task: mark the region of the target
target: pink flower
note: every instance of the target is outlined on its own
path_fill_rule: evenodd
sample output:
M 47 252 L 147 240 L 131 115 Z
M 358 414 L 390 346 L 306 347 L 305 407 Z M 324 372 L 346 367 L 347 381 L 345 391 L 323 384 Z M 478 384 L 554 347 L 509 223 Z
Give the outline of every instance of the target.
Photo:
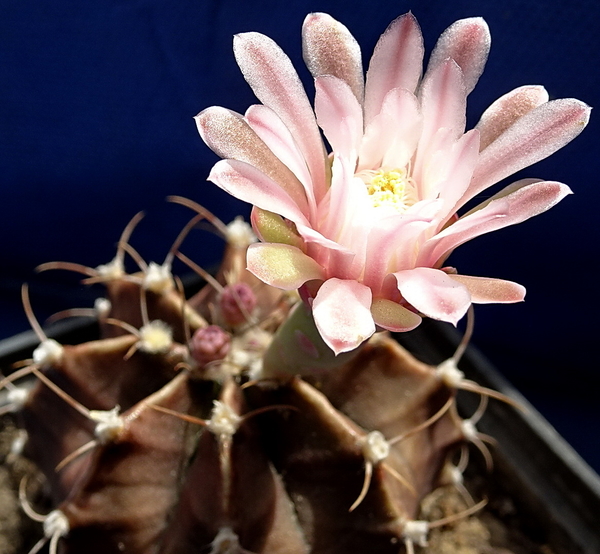
M 515 302 L 523 300 L 525 288 L 510 281 L 461 275 L 443 264 L 453 249 L 474 237 L 519 222 L 547 210 L 571 192 L 563 183 L 533 179 L 518 181 L 458 218 L 457 211 L 491 185 L 558 150 L 580 133 L 588 122 L 590 108 L 576 99 L 549 100 L 543 86 L 523 86 L 499 98 L 487 109 L 475 129 L 465 132 L 466 99 L 483 71 L 490 45 L 489 29 L 481 17 L 457 21 L 440 36 L 422 79 L 423 41 L 419 26 L 410 12 L 392 22 L 377 44 L 364 80 L 359 46 L 346 28 L 327 14 L 308 14 L 303 27 L 303 56 L 316 82 L 314 112 L 290 60 L 271 39 L 255 32 L 235 36 L 234 51 L 239 66 L 262 105 L 251 106 L 244 116 L 219 107 L 207 108 L 196 117 L 201 137 L 221 157 L 208 179 L 236 197 L 254 205 L 251 223 L 263 242 L 249 246 L 248 269 L 266 283 L 287 290 L 299 288 L 310 305 L 321 336 L 336 354 L 354 349 L 378 328 L 400 331 L 416 328 L 422 315 L 456 324 L 472 303 Z M 328 156 L 319 127 L 331 146 Z

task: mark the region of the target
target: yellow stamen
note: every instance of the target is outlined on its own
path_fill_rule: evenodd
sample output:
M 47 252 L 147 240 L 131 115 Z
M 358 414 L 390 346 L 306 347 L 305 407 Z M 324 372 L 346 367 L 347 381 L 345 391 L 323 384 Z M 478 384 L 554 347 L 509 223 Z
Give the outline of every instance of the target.
M 417 201 L 415 186 L 406 169 L 382 169 L 376 171 L 372 170 L 361 171 L 358 175 L 365 183 L 372 202 L 373 207 L 389 207 L 394 209 L 399 212 L 403 212 L 411 206 Z

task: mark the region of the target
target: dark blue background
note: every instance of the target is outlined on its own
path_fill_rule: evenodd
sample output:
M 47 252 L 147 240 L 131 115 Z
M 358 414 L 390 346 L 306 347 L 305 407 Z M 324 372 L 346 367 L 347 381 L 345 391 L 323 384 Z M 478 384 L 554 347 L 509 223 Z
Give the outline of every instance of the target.
M 1 242 L 0 337 L 9 336 L 28 327 L 19 302 L 20 282 L 31 281 L 33 306 L 40 316 L 68 307 L 90 305 L 88 293 L 65 271 L 33 276 L 35 265 L 50 260 L 70 260 L 94 267 L 113 258 L 115 242 L 128 219 L 141 208 L 149 213 L 131 240 L 147 259 L 161 260 L 189 214 L 184 208 L 165 204 L 167 194 L 180 194 L 200 202 L 228 221 L 238 212 L 248 210 L 204 180 L 216 158 L 198 137 L 192 117 L 203 108 L 216 103 L 243 112 L 254 99 L 237 68 L 231 50 L 232 34 L 255 29 L 272 37 L 287 51 L 309 86 L 308 74 L 301 61 L 300 30 L 304 16 L 311 11 L 327 11 L 347 25 L 359 41 L 367 62 L 377 38 L 394 17 L 411 9 L 421 24 L 429 52 L 439 34 L 457 18 L 483 15 L 492 29 L 492 48 L 486 71 L 469 100 L 469 123 L 474 125 L 482 111 L 497 97 L 522 84 L 544 84 L 553 98 L 576 97 L 593 106 L 599 106 L 600 19 L 596 0 L 483 2 L 479 0 L 392 2 L 388 0 L 350 1 L 105 0 L 91 3 L 78 0 L 1 0 L 0 7 L 0 229 Z M 590 125 L 579 138 L 558 153 L 519 175 L 564 181 L 576 192 L 550 212 L 519 226 L 488 235 L 460 248 L 451 260 L 463 273 L 513 279 L 528 287 L 527 302 L 513 306 L 478 307 L 475 342 L 598 470 L 600 463 L 596 427 L 600 423 L 597 394 L 598 293 L 596 270 L 599 249 L 598 120 L 593 113 Z M 208 267 L 218 259 L 220 243 L 205 233 L 195 232 L 183 250 Z

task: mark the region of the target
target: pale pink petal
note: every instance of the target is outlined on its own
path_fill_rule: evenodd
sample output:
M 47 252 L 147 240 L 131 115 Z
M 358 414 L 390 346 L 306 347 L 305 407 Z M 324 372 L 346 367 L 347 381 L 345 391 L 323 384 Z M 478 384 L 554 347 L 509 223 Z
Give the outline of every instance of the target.
M 588 122 L 591 108 L 582 102 L 574 99 L 558 99 L 543 104 L 529 112 L 520 118 L 481 153 L 471 184 L 458 205 L 460 206 L 493 184 L 534 163 L 547 157 L 570 142 L 584 129 Z
M 435 150 L 429 159 L 424 161 L 425 168 L 419 184 L 421 198 L 442 198 L 444 203 L 444 215 L 454 212 L 453 208 L 468 187 L 478 160 L 479 152 L 479 134 L 477 130 L 471 130 L 460 137 L 458 141 L 452 143 L 450 148 Z
M 504 95 L 492 103 L 484 113 L 476 126 L 481 135 L 480 150 L 484 149 L 503 133 L 520 118 L 533 109 L 547 102 L 549 98 L 546 89 L 541 86 L 522 86 Z
M 364 93 L 364 81 L 360 48 L 356 40 L 345 26 L 326 13 L 311 13 L 305 19 L 302 30 L 303 54 L 304 60 L 310 72 L 315 78 L 325 75 L 334 76 L 347 83 L 358 102 L 362 104 Z
M 385 98 L 389 91 L 396 88 L 402 88 L 414 93 L 422 73 L 422 64 L 424 52 L 423 39 L 418 23 L 412 14 L 408 13 L 396 19 L 390 24 L 377 43 L 367 72 L 364 107 L 365 115 L 365 121 L 367 125 L 381 110 Z
M 420 240 L 425 240 L 424 232 L 429 226 L 431 220 L 424 218 L 410 218 L 403 214 L 384 218 L 378 225 L 373 227 L 369 235 L 363 282 L 370 287 L 376 295 L 380 294 L 385 277 L 390 273 L 414 267 Z
M 353 262 L 356 254 L 356 248 L 366 241 L 366 232 L 361 238 L 360 231 L 364 224 L 356 210 L 364 210 L 365 202 L 367 195 L 365 185 L 359 186 L 352 182 L 353 178 L 352 172 L 337 158 L 333 161 L 332 178 L 332 184 L 324 200 L 319 204 L 317 216 L 311 220 L 311 224 L 296 223 L 297 231 L 307 244 L 312 247 L 311 252 L 325 267 L 329 267 L 329 257 L 335 252 L 336 260 L 339 264 L 341 255 L 345 261 L 345 266 Z M 358 236 L 357 241 L 353 241 L 347 233 Z M 362 191 L 360 198 L 356 200 L 356 195 Z
M 379 114 L 374 117 L 366 128 L 360 149 L 358 171 L 365 169 L 375 169 L 381 166 L 396 168 L 404 167 L 413 155 L 421 134 L 422 120 L 417 99 L 412 93 L 404 89 L 397 88 L 390 91 L 386 96 Z
M 569 187 L 561 183 L 550 181 L 536 182 L 532 184 L 530 180 L 523 180 L 508 187 L 509 194 L 504 190 L 482 204 L 481 208 L 476 208 L 426 242 L 419 257 L 419 264 L 428 265 L 435 265 L 446 258 L 454 248 L 482 234 L 524 221 L 551 208 L 571 192 Z
M 360 274 L 360 267 L 357 272 L 354 268 L 356 256 L 355 252 L 336 242 L 323 236 L 321 233 L 307 226 L 298 225 L 297 230 L 304 242 L 308 254 L 312 257 L 325 269 L 327 277 L 336 277 L 346 279 L 357 279 Z
M 370 310 L 372 295 L 369 288 L 353 280 L 342 280 L 334 278 L 326 281 L 318 291 L 312 306 L 315 323 L 325 343 L 333 350 L 336 355 L 355 349 L 375 332 L 375 325 Z
M 310 175 L 306 163 L 293 138 L 289 130 L 273 110 L 261 104 L 256 104 L 249 107 L 244 116 L 249 125 L 279 159 L 294 172 L 301 182 L 310 184 Z
M 310 173 L 305 161 L 294 140 L 289 130 L 273 110 L 263 105 L 253 105 L 245 112 L 245 118 L 249 125 L 264 142 L 273 153 L 278 158 L 290 169 L 302 184 L 312 213 L 316 210 L 316 203 Z
M 350 252 L 347 248 L 335 241 L 326 237 L 321 233 L 312 227 L 305 225 L 297 224 L 297 230 L 301 237 L 308 243 L 313 243 L 328 249 L 331 250 L 346 252 Z
M 332 180 L 330 189 L 325 203 L 319 207 L 318 220 L 318 228 L 326 236 L 348 247 L 352 244 L 354 246 L 355 235 L 361 233 L 368 224 L 369 209 L 371 204 L 367 189 L 363 182 L 355 177 L 347 159 L 336 155 L 333 160 L 332 167 Z
M 462 69 L 467 95 L 472 91 L 483 71 L 490 50 L 491 38 L 487 23 L 480 16 L 457 21 L 445 30 L 438 40 L 430 58 L 428 66 L 428 72 L 440 65 L 448 58 L 453 59 Z
M 448 140 L 455 141 L 464 133 L 466 121 L 466 93 L 461 69 L 453 60 L 448 59 L 428 73 L 422 84 L 419 95 L 423 120 L 423 128 L 413 169 L 413 176 L 418 182 L 426 168 L 426 159 L 437 149 L 434 145 L 436 136 L 442 131 Z
M 357 263 L 357 253 L 350 251 L 345 251 L 338 250 L 329 252 L 329 257 L 325 265 L 328 277 L 336 277 L 340 279 L 362 281 L 361 278 L 362 270 L 364 266 L 364 259 L 360 259 Z
M 336 276 L 347 275 L 350 279 L 351 267 L 356 255 L 353 251 L 338 243 L 325 237 L 321 233 L 310 227 L 303 225 L 297 225 L 297 231 L 302 238 L 306 246 L 307 253 L 317 261 L 320 265 L 326 269 L 327 276 Z M 356 278 L 353 274 L 351 278 Z
M 528 185 L 545 182 L 541 179 L 537 178 L 525 178 L 514 182 L 500 190 L 500 191 L 485 200 L 467 212 L 461 215 L 459 220 L 463 220 L 467 217 L 480 211 L 494 201 L 504 198 Z
M 490 303 L 511 303 L 523 301 L 526 293 L 525 287 L 517 283 L 510 281 L 498 279 L 461 275 L 449 275 L 450 278 L 464 285 L 469 291 L 473 303 L 485 304 Z
M 464 131 L 466 120 L 465 112 L 466 108 L 466 94 L 463 75 L 459 66 L 452 59 L 447 59 L 429 71 L 423 81 L 419 94 L 424 123 L 423 134 L 421 142 L 426 145 L 438 129 L 444 127 L 452 130 L 456 140 Z
M 308 255 L 319 263 L 325 270 L 326 274 L 330 277 L 329 270 L 329 264 L 332 258 L 332 252 L 339 252 L 341 256 L 344 256 L 346 261 L 346 267 L 354 257 L 354 253 L 338 243 L 325 237 L 318 231 L 306 225 L 296 225 L 296 229 L 304 242 L 305 248 L 303 249 Z
M 309 280 L 324 279 L 325 275 L 323 269 L 310 257 L 303 253 L 300 249 L 290 245 L 266 243 L 256 243 L 249 246 L 247 253 L 247 269 L 262 281 L 272 286 L 285 290 L 295 290 Z
M 444 205 L 444 202 L 442 198 L 429 198 L 418 202 L 409 207 L 404 213 L 408 216 L 419 219 L 425 219 L 431 221 L 440 219 L 440 213 Z
M 471 303 L 470 294 L 466 287 L 454 280 L 443 271 L 426 267 L 419 267 L 414 269 L 393 273 L 398 283 L 398 288 L 405 300 L 421 313 L 431 318 L 456 324 L 463 317 Z
M 412 162 L 412 169 L 411 176 L 419 191 L 419 197 L 426 197 L 426 192 L 429 188 L 426 183 L 432 179 L 431 175 L 435 175 L 437 171 L 436 163 L 444 157 L 445 153 L 451 150 L 457 139 L 456 134 L 449 127 L 440 127 L 433 135 L 427 143 L 420 137 L 419 143 L 414 160 Z
M 365 256 L 369 225 L 370 201 L 365 185 L 360 179 L 355 178 L 346 160 L 335 155 L 332 167 L 332 183 L 324 202 L 319 206 L 318 223 L 315 227 L 325 237 L 337 246 L 327 245 L 322 237 L 317 241 L 302 227 L 297 227 L 304 240 L 328 249 L 330 253 L 327 259 L 323 257 L 318 258 L 325 268 L 330 276 L 359 277 L 365 262 Z M 314 254 L 325 255 L 322 251 Z
M 376 325 L 384 329 L 394 332 L 404 332 L 409 331 L 415 328 L 421 323 L 422 319 L 419 315 L 411 311 L 397 303 L 386 299 L 379 298 L 374 300 L 371 307 L 371 312 Z
M 276 213 L 298 224 L 307 223 L 306 216 L 287 192 L 283 190 L 281 186 L 253 166 L 236 160 L 220 160 L 211 170 L 208 179 L 233 196 L 245 202 L 255 205 L 262 209 Z
M 332 148 L 336 155 L 344 156 L 354 165 L 361 143 L 363 127 L 362 108 L 347 83 L 334 76 L 327 75 L 316 78 L 315 83 L 316 94 L 315 99 L 315 112 L 317 116 L 317 120 Z
M 282 187 L 303 211 L 307 208 L 307 201 L 303 186 L 289 168 L 276 156 L 247 123 L 241 115 L 227 109 L 215 106 L 204 110 L 195 117 L 196 122 L 200 135 L 209 147 L 218 155 L 223 158 L 230 158 L 247 163 L 255 167 Z
M 317 202 L 325 195 L 326 189 L 325 151 L 312 108 L 297 74 L 290 60 L 274 41 L 267 37 L 258 33 L 245 33 L 234 36 L 234 53 L 243 75 L 261 102 L 275 111 L 290 131 L 307 162 L 310 172 Z

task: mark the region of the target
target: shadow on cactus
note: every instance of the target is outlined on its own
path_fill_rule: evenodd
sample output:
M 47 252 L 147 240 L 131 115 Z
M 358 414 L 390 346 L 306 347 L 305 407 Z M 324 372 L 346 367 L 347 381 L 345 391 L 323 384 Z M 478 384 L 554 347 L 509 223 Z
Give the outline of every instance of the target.
M 456 213 L 489 186 L 556 151 L 576 136 L 587 123 L 590 108 L 574 99 L 550 101 L 542 86 L 520 87 L 491 104 L 474 130 L 465 132 L 465 102 L 483 70 L 490 45 L 489 29 L 480 17 L 458 21 L 441 35 L 422 78 L 423 39 L 411 13 L 394 20 L 377 44 L 364 80 L 359 46 L 346 28 L 326 14 L 309 14 L 303 26 L 303 55 L 316 83 L 314 111 L 288 58 L 269 38 L 253 32 L 236 36 L 233 49 L 243 74 L 262 104 L 250 107 L 244 116 L 215 106 L 196 116 L 201 136 L 221 157 L 208 178 L 231 194 L 253 204 L 252 228 L 239 219 L 227 226 L 197 203 L 175 196 L 169 199 L 195 211 L 161 265 L 144 261 L 129 242 L 142 214 L 137 214 L 122 233 L 114 260 L 95 269 L 61 261 L 44 264 L 39 270 L 64 269 L 84 273 L 86 283 L 104 283 L 108 294 L 91 309 L 72 309 L 55 317 L 90 316 L 99 319 L 102 339 L 69 347 L 47 338 L 34 316 L 26 286 L 23 290 L 24 307 L 41 344 L 0 386 L 8 389 L 7 411 L 16 412 L 28 436 L 22 452 L 35 461 L 46 478 L 53 510 L 41 516 L 29 505 L 27 482 L 21 485 L 21 501 L 28 515 L 43 523 L 44 536 L 30 554 L 50 543 L 50 552 L 203 553 L 411 553 L 427 544 L 429 530 L 475 513 L 486 501 L 475 503 L 461 481 L 471 443 L 491 466 L 491 456 L 476 426 L 490 398 L 513 401 L 466 379 L 457 366 L 473 326 L 452 358 L 435 367 L 417 361 L 388 335 L 416 328 L 424 316 L 456 324 L 477 303 L 522 301 L 525 291 L 520 285 L 503 280 L 462 275 L 444 263 L 454 248 L 478 235 L 519 222 L 548 209 L 571 191 L 562 183 L 529 179 L 518 181 L 460 216 Z M 228 244 L 220 270 L 212 276 L 181 251 L 184 238 L 198 223 L 208 221 Z M 464 500 L 464 511 L 436 521 L 419 520 L 422 499 L 442 485 L 455 487 Z M 176 256 L 208 283 L 188 300 L 170 269 Z M 460 418 L 455 402 L 458 389 L 481 395 L 480 408 L 468 419 Z M 137 263 L 138 272 L 126 273 L 125 256 Z M 34 376 L 31 389 L 19 380 Z

